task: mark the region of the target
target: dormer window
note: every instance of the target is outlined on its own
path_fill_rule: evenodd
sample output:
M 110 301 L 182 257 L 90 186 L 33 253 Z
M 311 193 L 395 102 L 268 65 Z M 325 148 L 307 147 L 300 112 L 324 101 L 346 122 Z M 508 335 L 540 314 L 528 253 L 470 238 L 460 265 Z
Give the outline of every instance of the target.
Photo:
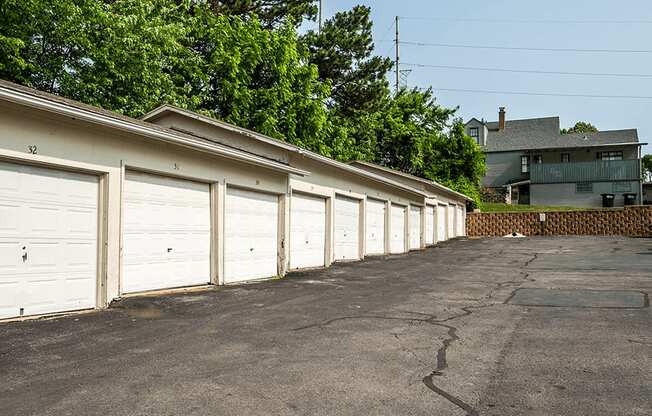
M 470 127 L 469 130 L 469 136 L 475 140 L 475 142 L 479 144 L 479 128 L 477 127 Z

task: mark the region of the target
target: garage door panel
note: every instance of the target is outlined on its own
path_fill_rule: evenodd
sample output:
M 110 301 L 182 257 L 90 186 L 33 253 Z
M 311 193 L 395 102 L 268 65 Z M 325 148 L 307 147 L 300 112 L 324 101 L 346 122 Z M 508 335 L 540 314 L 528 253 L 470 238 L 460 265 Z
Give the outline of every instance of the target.
M 435 227 L 434 220 L 435 211 L 433 206 L 426 206 L 425 215 L 425 241 L 426 245 L 430 245 L 434 244 L 435 231 Z
M 410 245 L 410 249 L 412 250 L 421 248 L 421 207 L 410 207 L 410 227 L 409 231 Z
M 334 254 L 335 260 L 355 260 L 360 258 L 359 245 L 359 240 L 360 228 L 359 224 L 360 212 L 360 205 L 359 201 L 354 199 L 338 196 L 335 201 L 335 208 L 334 219 L 335 223 L 334 232 Z
M 451 238 L 455 237 L 455 210 L 454 206 L 449 205 L 447 208 L 447 238 Z
M 370 255 L 379 254 L 384 254 L 385 250 L 385 227 L 386 205 L 384 201 L 379 201 L 372 199 L 367 199 L 366 210 L 366 230 L 365 234 L 366 242 L 366 254 Z
M 99 185 L 97 177 L 57 170 L 2 162 L 0 166 L 0 318 L 15 317 L 21 314 L 28 315 L 96 307 L 97 263 L 98 193 Z
M 206 284 L 210 282 L 210 244 L 211 238 L 210 215 L 210 191 L 208 185 L 181 179 L 128 171 L 124 190 L 123 275 L 122 293 Z
M 405 227 L 406 207 L 393 205 L 391 207 L 391 226 L 390 247 L 391 253 L 397 254 L 398 253 L 405 253 Z
M 437 205 L 437 241 L 446 241 L 446 207 L 442 205 Z
M 326 229 L 326 201 L 324 198 L 300 194 L 293 194 L 291 201 L 290 234 L 290 269 L 297 269 L 315 267 L 321 267 L 325 265 Z
M 278 275 L 278 196 L 264 193 L 232 188 L 227 188 L 225 210 L 224 281 L 228 283 L 272 277 Z

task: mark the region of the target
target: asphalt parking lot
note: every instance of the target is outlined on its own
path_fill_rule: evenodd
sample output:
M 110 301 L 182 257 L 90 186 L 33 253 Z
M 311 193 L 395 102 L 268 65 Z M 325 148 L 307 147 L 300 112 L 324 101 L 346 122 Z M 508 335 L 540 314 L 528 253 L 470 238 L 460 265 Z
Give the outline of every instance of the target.
M 54 319 L 0 324 L 0 415 L 528 415 L 652 415 L 652 319 L 648 294 L 652 292 L 652 239 L 588 238 L 556 238 L 456 240 L 420 252 L 337 265 L 326 270 L 296 273 L 277 281 L 162 296 L 127 298 L 107 310 Z

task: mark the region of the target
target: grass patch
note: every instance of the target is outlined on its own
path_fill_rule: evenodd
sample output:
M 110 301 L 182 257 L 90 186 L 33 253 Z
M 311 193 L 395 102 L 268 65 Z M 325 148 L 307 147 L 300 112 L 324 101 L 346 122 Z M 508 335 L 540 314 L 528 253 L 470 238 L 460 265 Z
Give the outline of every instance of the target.
M 559 211 L 576 211 L 586 209 L 584 208 L 561 206 L 547 206 L 525 205 L 513 205 L 501 203 L 480 203 L 480 208 L 481 212 L 536 212 Z

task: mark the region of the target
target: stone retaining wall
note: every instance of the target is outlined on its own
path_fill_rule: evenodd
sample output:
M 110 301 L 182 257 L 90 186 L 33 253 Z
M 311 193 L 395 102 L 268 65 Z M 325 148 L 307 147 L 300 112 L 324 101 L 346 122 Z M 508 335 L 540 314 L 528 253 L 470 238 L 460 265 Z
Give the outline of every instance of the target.
M 652 206 L 632 206 L 618 209 L 599 209 L 575 211 L 548 212 L 540 213 L 536 212 L 492 213 L 468 213 L 466 220 L 466 229 L 468 237 L 503 236 L 515 232 L 528 236 L 539 235 L 618 235 L 642 237 L 652 237 Z M 539 214 L 544 214 L 544 219 Z

